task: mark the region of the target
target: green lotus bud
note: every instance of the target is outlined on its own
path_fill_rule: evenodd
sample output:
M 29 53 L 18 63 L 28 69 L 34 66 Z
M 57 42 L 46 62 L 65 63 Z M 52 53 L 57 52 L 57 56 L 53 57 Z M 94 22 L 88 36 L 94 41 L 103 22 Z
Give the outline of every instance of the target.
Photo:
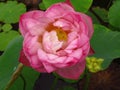
M 91 57 L 87 57 L 86 60 L 86 66 L 90 72 L 96 73 L 97 72 L 101 70 L 102 70 L 102 66 L 101 68 L 102 62 L 105 60 L 101 58 Z

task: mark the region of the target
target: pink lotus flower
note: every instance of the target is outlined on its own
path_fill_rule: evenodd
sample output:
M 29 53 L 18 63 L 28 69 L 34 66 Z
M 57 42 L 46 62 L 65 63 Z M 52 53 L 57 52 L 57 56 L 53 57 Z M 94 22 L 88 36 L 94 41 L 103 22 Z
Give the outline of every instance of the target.
M 20 62 L 27 66 L 29 66 L 33 68 L 39 72 L 46 72 L 48 73 L 55 72 L 61 76 L 65 78 L 74 79 L 78 79 L 79 77 L 83 72 L 85 68 L 85 59 L 88 54 L 89 54 L 90 50 L 90 39 L 93 33 L 93 31 L 92 22 L 90 17 L 82 13 L 74 11 L 74 9 L 69 5 L 71 4 L 63 3 L 57 3 L 48 8 L 45 12 L 37 10 L 31 11 L 24 14 L 20 17 L 20 21 L 19 25 L 21 34 L 24 38 L 23 46 L 23 50 L 21 51 Z

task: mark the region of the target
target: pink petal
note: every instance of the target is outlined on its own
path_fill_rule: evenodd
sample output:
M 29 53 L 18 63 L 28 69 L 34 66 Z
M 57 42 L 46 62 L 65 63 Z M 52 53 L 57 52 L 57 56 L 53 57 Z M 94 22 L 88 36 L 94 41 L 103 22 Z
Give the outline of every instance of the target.
M 37 55 L 34 55 L 30 57 L 30 62 L 31 60 L 30 64 L 31 62 L 31 67 L 38 71 L 39 72 L 47 72 L 45 68 L 44 67 L 44 66 L 39 59 Z
M 93 55 L 95 52 L 91 46 L 90 48 L 89 55 Z
M 70 30 L 71 28 L 70 24 L 72 24 L 64 19 L 60 19 L 53 23 L 54 26 L 60 27 L 66 30 Z
M 31 57 L 31 67 L 39 72 L 47 72 L 46 68 L 44 67 L 43 63 L 40 62 L 38 58 L 34 57 L 36 58 Z
M 78 13 L 82 16 L 82 19 L 86 24 L 88 28 L 88 37 L 91 38 L 94 31 L 92 21 L 92 19 L 88 16 L 82 13 Z
M 40 47 L 41 49 L 40 43 L 37 42 L 37 36 L 31 37 L 28 33 L 25 37 L 23 45 L 23 49 L 26 57 L 27 57 L 28 60 L 26 60 L 20 61 L 24 64 L 26 64 L 26 62 L 29 62 L 31 67 L 35 69 L 40 72 L 46 72 L 46 71 L 43 66 L 43 65 L 39 59 L 37 55 L 37 52 Z
M 52 32 L 45 32 L 43 36 L 43 42 L 42 42 L 44 50 L 47 52 L 52 53 L 56 53 L 56 51 L 62 47 L 63 42 L 61 41 L 62 42 L 59 41 L 55 31 L 50 31 Z
M 55 61 L 53 63 L 57 64 L 55 65 L 57 66 L 58 64 L 58 67 L 60 63 L 63 64 L 65 64 L 65 60 L 68 58 L 65 56 L 61 57 L 59 57 L 53 60 Z
M 57 70 L 56 73 L 65 78 L 71 79 L 75 79 L 75 80 L 79 79 L 80 76 L 83 72 L 85 68 L 85 60 L 83 60 L 83 61 L 73 66 L 61 69 Z
M 66 46 L 65 50 L 71 50 L 81 47 L 81 48 L 89 41 L 88 37 L 84 34 L 79 35 L 79 36 L 74 34 L 73 38 L 72 36 L 71 38 L 72 35 L 73 34 L 69 35 L 69 36 L 68 40 L 69 38 L 68 43 L 69 41 L 67 48 Z M 74 37 L 77 36 L 76 38 Z
M 47 62 L 53 64 L 51 65 L 55 68 L 53 69 L 56 70 L 60 68 L 64 68 L 75 64 L 78 60 L 77 60 L 72 57 L 62 56 L 63 57 L 59 57 L 52 60 L 48 60 Z
M 28 34 L 27 34 L 24 39 L 23 46 L 24 50 L 28 52 L 26 53 L 29 53 L 31 55 L 36 54 L 38 49 L 41 48 L 41 43 L 38 42 L 38 36 L 35 36 L 33 37 Z
M 21 14 L 21 18 L 25 19 L 26 18 L 30 18 L 38 20 L 38 19 L 44 15 L 44 12 L 39 10 L 33 10 L 35 11 L 30 11 L 22 15 Z
M 74 57 L 65 57 L 67 56 L 60 57 L 53 54 L 48 54 L 41 49 L 39 49 L 38 54 L 39 59 L 40 59 L 44 66 L 47 71 L 48 73 L 49 71 L 49 73 L 54 71 L 58 69 L 59 68 L 61 68 L 72 65 L 77 62 L 72 58 Z M 69 63 L 72 62 L 71 64 Z M 74 62 L 74 63 L 73 64 L 73 62 Z
M 20 62 L 27 66 L 29 66 L 38 71 L 39 72 L 47 72 L 43 65 L 39 59 L 38 56 L 34 55 L 36 56 L 32 55 L 34 56 L 30 55 L 32 56 L 29 55 L 28 59 L 26 59 L 23 57 L 25 59 L 21 59 L 20 57 Z M 25 56 L 28 56 L 28 54 L 27 52 Z M 31 65 L 26 65 L 29 64 Z
M 65 51 L 77 49 L 75 48 L 78 48 L 78 39 L 76 39 L 74 40 L 70 43 L 69 44 L 65 49 Z
M 83 33 L 79 36 L 78 41 L 78 46 L 82 48 L 85 44 L 89 42 L 89 40 L 88 36 Z
M 50 73 L 56 70 L 58 68 L 55 67 L 51 64 L 46 62 L 42 62 L 47 72 Z
M 46 62 L 44 61 L 48 60 L 47 54 L 44 50 L 40 49 L 39 48 L 37 54 L 38 52 L 38 57 L 41 61 L 42 62 Z
M 73 31 L 69 33 L 68 36 L 68 41 L 66 42 L 70 43 L 74 41 L 73 40 L 77 39 L 77 38 L 79 35 L 77 32 Z
M 48 60 L 45 61 L 49 63 L 50 63 L 54 66 L 58 68 L 62 68 L 68 66 L 69 66 L 68 63 L 73 62 L 75 62 L 70 64 L 72 65 L 73 64 L 77 61 L 73 59 L 75 58 L 71 56 L 59 56 L 52 54 L 47 54 Z
M 45 13 L 46 16 L 50 18 L 55 18 L 60 17 L 66 13 L 66 12 L 70 11 L 74 11 L 74 9 L 69 5 L 65 3 L 60 3 L 52 5 L 50 8 L 49 7 Z
M 20 16 L 20 20 L 19 25 L 20 30 L 23 36 L 28 32 L 28 30 L 26 26 L 26 21 L 27 23 L 26 18 L 27 20 L 32 19 L 37 22 L 38 19 L 44 15 L 44 12 L 36 10 L 35 11 L 31 11 L 24 14 Z M 32 23 L 32 22 L 31 21 L 31 23 Z
M 41 60 L 39 60 L 37 55 L 31 55 L 30 60 L 31 58 L 31 63 L 32 67 L 37 68 L 35 67 L 40 67 L 42 63 L 39 61 Z M 42 66 L 43 66 L 43 65 L 42 64 Z
M 72 7 L 73 7 L 70 1 L 71 0 L 66 0 L 65 3 L 71 6 Z
M 62 57 L 57 58 L 54 60 L 54 64 L 53 65 L 58 69 L 60 68 L 64 68 L 73 64 L 72 62 L 72 64 L 68 64 L 68 63 L 73 61 L 73 58 L 72 57 L 68 57 L 64 56 Z M 56 61 L 56 62 L 55 63 L 55 61 Z
M 77 16 L 80 16 L 75 13 L 77 12 L 68 12 L 63 16 L 62 17 L 62 18 L 71 23 L 74 25 L 74 21 L 77 22 L 78 22 L 80 18 Z
M 46 27 L 47 23 L 40 22 L 34 19 L 30 18 L 29 19 L 25 18 L 26 19 L 21 19 L 21 21 L 19 25 L 20 25 L 19 28 L 20 26 L 20 30 L 23 36 L 25 36 L 25 34 L 29 32 L 31 35 L 41 35 L 45 30 L 45 25 Z
M 72 31 L 77 31 L 78 33 L 82 33 L 87 34 L 90 39 L 91 35 L 92 37 L 93 31 L 92 21 L 90 17 L 84 14 L 76 12 L 67 12 L 62 18 L 72 23 L 72 26 L 69 27 L 72 27 Z
M 83 56 L 85 56 L 89 54 L 90 48 L 90 43 L 88 42 L 86 42 L 85 46 L 84 44 L 82 48 L 83 52 Z
M 57 69 L 51 64 L 53 63 L 48 63 L 49 59 L 47 56 L 47 53 L 45 52 L 41 49 L 39 49 L 38 52 L 38 56 L 40 60 L 44 66 L 44 67 L 48 73 L 55 71 Z
M 26 57 L 22 49 L 20 53 L 19 62 L 20 62 L 26 66 L 31 66 L 29 61 Z
M 43 62 L 41 63 L 45 63 L 44 64 L 47 69 L 47 71 L 50 71 L 48 67 L 45 65 L 48 65 L 48 63 L 52 65 L 53 65 L 53 67 L 57 65 L 59 64 L 57 63 L 61 64 L 59 63 L 64 64 L 65 62 L 66 59 L 67 61 L 67 57 L 66 56 L 60 57 L 56 55 L 52 54 L 49 54 L 44 51 L 41 49 L 38 50 L 38 55 L 39 59 Z
M 82 49 L 80 48 L 81 49 L 77 49 L 73 51 L 73 52 L 68 55 L 71 57 L 73 57 L 77 59 L 81 59 L 81 57 L 83 53 L 82 54 Z

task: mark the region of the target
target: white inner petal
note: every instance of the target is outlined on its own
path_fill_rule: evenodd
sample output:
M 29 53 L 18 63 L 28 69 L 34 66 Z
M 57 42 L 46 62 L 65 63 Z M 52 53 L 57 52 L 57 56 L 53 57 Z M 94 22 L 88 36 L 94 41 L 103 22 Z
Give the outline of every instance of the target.
M 56 31 L 53 31 L 49 32 L 45 32 L 43 36 L 43 42 L 42 42 L 44 50 L 49 53 L 56 53 L 56 51 L 60 49 L 62 47 L 63 43 L 63 41 L 59 41 L 57 35 Z

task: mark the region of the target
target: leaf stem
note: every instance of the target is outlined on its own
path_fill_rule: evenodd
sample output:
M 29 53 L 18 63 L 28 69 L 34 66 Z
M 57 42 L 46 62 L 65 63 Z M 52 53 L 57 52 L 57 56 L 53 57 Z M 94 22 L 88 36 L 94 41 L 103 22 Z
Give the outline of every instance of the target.
M 88 88 L 90 80 L 90 76 L 91 76 L 89 71 L 87 69 L 85 73 L 86 73 L 86 79 L 85 83 L 84 90 L 88 90 Z
M 50 90 L 55 90 L 56 85 L 58 81 L 58 77 L 56 76 L 54 80 L 53 84 Z
M 20 76 L 23 81 L 23 90 L 26 90 L 26 81 L 23 75 L 21 73 Z
M 108 27 L 108 23 L 104 22 L 101 18 L 102 17 L 98 17 L 100 16 L 91 8 L 90 7 L 90 12 L 94 14 L 101 24 L 106 26 L 107 27 Z
M 109 2 L 107 6 L 107 9 L 109 9 L 113 1 L 114 0 L 109 0 Z
M 15 71 L 12 75 L 12 76 L 4 90 L 9 90 L 9 89 L 15 81 L 20 75 L 21 72 L 23 68 L 23 64 L 21 63 L 20 63 Z

